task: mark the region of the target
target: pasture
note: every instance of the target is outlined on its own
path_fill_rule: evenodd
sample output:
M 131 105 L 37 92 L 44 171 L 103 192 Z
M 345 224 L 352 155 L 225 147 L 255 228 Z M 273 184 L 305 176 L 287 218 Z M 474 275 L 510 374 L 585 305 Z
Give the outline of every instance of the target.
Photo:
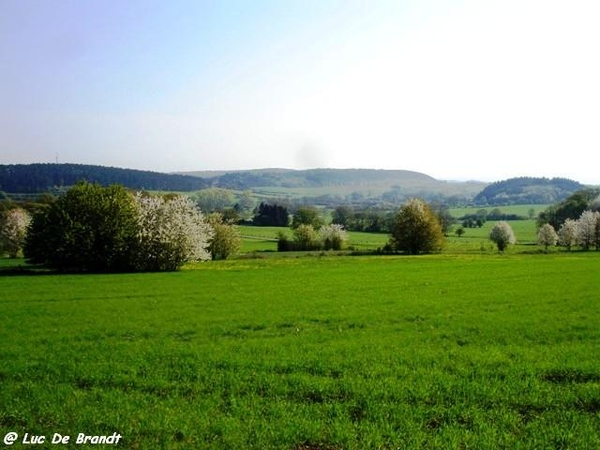
M 198 264 L 174 273 L 106 275 L 5 275 L 1 277 L 0 368 L 0 432 L 47 434 L 122 434 L 121 448 L 278 449 L 302 450 L 333 449 L 513 448 L 518 449 L 557 448 L 584 449 L 600 447 L 600 309 L 598 303 L 600 260 L 598 253 L 490 254 L 448 254 L 413 257 L 399 256 L 321 257 L 246 259 Z

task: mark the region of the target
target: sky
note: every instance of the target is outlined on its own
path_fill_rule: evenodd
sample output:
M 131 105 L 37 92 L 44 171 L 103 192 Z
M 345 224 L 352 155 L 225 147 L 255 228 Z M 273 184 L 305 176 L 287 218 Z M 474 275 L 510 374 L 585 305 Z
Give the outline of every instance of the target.
M 0 0 L 0 164 L 50 162 L 94 164 L 164 172 L 268 168 L 364 168 L 417 170 L 439 179 L 493 181 L 518 176 L 566 177 L 588 184 L 600 184 L 598 165 L 600 145 L 600 3 L 596 0 L 371 0 L 367 1 L 297 0 Z

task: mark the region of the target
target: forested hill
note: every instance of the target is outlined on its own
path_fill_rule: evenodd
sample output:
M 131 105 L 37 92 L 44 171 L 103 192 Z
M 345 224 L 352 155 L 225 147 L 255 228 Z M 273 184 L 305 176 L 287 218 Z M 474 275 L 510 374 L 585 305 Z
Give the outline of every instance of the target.
M 0 190 L 9 193 L 35 193 L 44 192 L 57 187 L 74 185 L 80 180 L 86 180 L 90 182 L 96 182 L 102 185 L 119 184 L 132 189 L 172 191 L 193 191 L 208 187 L 208 181 L 198 177 L 175 174 L 169 174 L 147 171 L 90 165 L 70 164 L 17 164 L 15 165 L 0 165 Z
M 586 188 L 585 186 L 573 180 L 561 178 L 555 178 L 549 179 L 545 178 L 519 177 L 496 182 L 489 185 L 482 190 L 473 200 L 474 204 L 486 205 L 529 204 L 549 204 L 558 202 L 563 200 L 576 191 Z
M 183 172 L 182 174 L 196 176 L 209 179 L 213 186 L 231 189 L 250 189 L 258 187 L 311 188 L 354 185 L 401 184 L 425 185 L 439 181 L 423 173 L 405 170 L 350 169 L 310 169 L 304 170 L 282 169 L 258 169 L 251 170 L 224 172 Z
M 404 170 L 344 169 L 316 169 L 304 170 L 282 169 L 267 169 L 221 172 L 190 172 L 169 174 L 100 166 L 69 164 L 31 164 L 27 165 L 0 165 L 0 190 L 9 193 L 41 193 L 57 187 L 71 186 L 81 179 L 106 185 L 117 183 L 131 189 L 137 189 L 171 191 L 194 191 L 210 187 L 237 190 L 252 190 L 259 194 L 289 196 L 318 196 L 329 194 L 341 196 L 359 194 L 365 197 L 376 197 L 384 195 L 391 200 L 413 195 L 424 197 L 433 196 L 457 196 L 467 202 L 487 184 L 474 182 L 464 183 L 440 181 L 422 173 Z

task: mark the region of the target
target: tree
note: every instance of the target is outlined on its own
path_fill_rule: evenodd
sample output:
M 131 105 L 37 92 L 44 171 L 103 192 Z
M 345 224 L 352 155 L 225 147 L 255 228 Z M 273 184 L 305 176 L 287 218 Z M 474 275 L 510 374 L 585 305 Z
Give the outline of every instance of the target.
M 213 212 L 223 212 L 226 208 L 234 206 L 235 198 L 232 192 L 228 189 L 216 188 L 208 188 L 196 192 L 192 197 L 196 202 L 201 210 L 208 213 Z
M 489 237 L 497 246 L 500 252 L 504 251 L 509 244 L 514 244 L 516 240 L 514 233 L 508 222 L 504 221 L 500 221 L 495 224 L 492 229 Z
M 323 224 L 323 220 L 321 218 L 317 209 L 313 207 L 304 206 L 299 208 L 293 216 L 292 223 L 292 228 L 295 229 L 301 225 L 309 225 L 316 229 L 320 228 Z
M 31 216 L 23 208 L 14 208 L 3 213 L 0 219 L 0 248 L 7 252 L 11 258 L 17 258 L 18 254 L 22 251 L 27 233 L 27 229 L 31 221 Z
M 565 221 L 559 230 L 558 234 L 559 240 L 559 244 L 566 247 L 570 252 L 572 245 L 577 244 L 577 222 L 572 219 L 566 219 Z
M 353 209 L 347 206 L 339 206 L 334 209 L 332 216 L 332 223 L 341 225 L 348 228 L 351 222 L 354 218 L 354 213 Z
M 73 270 L 111 272 L 132 270 L 133 248 L 136 244 L 136 208 L 134 199 L 123 187 L 116 185 L 104 187 L 86 182 L 80 182 L 46 208 L 39 209 L 34 215 L 25 243 L 24 250 L 25 255 L 31 262 L 42 263 L 59 270 Z
M 410 199 L 400 208 L 392 221 L 390 245 L 393 250 L 407 253 L 415 255 L 421 253 L 440 251 L 443 245 L 444 240 L 442 228 L 435 214 L 427 204 L 419 199 Z
M 455 232 L 455 233 L 458 237 L 462 237 L 465 233 L 465 231 L 464 227 L 460 226 L 462 227 L 457 228 Z
M 544 245 L 546 253 L 548 251 L 548 247 L 557 245 L 558 240 L 558 236 L 553 226 L 549 224 L 545 224 L 538 230 L 538 242 L 540 245 Z
M 588 250 L 594 244 L 598 250 L 600 246 L 600 230 L 598 230 L 600 218 L 600 213 L 587 210 L 585 210 L 577 221 L 576 230 L 578 244 L 582 246 L 584 250 Z
M 203 214 L 197 207 L 194 201 L 189 198 L 178 195 L 170 199 L 159 196 L 152 196 L 139 193 L 135 196 L 137 211 L 137 256 L 135 260 L 135 266 L 137 270 L 146 271 L 168 271 L 177 269 L 187 262 L 209 260 L 211 256 L 208 250 L 210 240 L 213 236 L 213 231 L 210 225 L 206 222 Z
M 241 238 L 237 228 L 233 225 L 227 224 L 221 214 L 217 213 L 213 213 L 208 218 L 208 222 L 212 228 L 213 232 L 213 236 L 210 240 L 209 251 L 213 260 L 221 259 L 225 259 L 237 253 L 241 246 Z
M 288 226 L 289 220 L 289 216 L 287 208 L 281 205 L 275 204 L 260 203 L 253 219 L 253 223 L 258 226 L 275 226 L 284 227 Z
M 323 226 L 319 229 L 319 233 L 324 250 L 341 250 L 343 246 L 347 239 L 347 235 L 342 225 L 336 224 L 332 224 Z
M 538 225 L 540 226 L 546 223 L 550 223 L 555 229 L 559 229 L 566 219 L 570 219 L 577 220 L 585 210 L 593 209 L 592 207 L 594 200 L 599 194 L 598 189 L 585 189 L 576 192 L 563 201 L 556 205 L 553 205 L 540 213 L 538 217 Z
M 321 245 L 318 233 L 314 229 L 311 225 L 304 224 L 300 224 L 293 232 L 293 238 L 294 250 L 300 250 L 304 251 L 317 250 L 319 249 Z
M 245 220 L 251 218 L 252 212 L 256 204 L 256 200 L 253 197 L 251 191 L 245 191 L 239 195 L 236 205 L 234 207 L 240 216 Z
M 433 212 L 434 211 L 441 226 L 443 234 L 446 236 L 450 230 L 451 227 L 455 221 L 454 217 L 451 214 L 448 206 L 446 205 L 439 204 L 432 208 Z

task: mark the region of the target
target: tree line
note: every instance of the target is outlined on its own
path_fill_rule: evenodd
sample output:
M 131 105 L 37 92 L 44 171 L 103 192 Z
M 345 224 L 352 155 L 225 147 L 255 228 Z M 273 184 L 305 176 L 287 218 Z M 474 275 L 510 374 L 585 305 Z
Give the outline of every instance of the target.
M 187 175 L 169 174 L 147 171 L 90 165 L 74 164 L 16 164 L 14 165 L 0 165 L 0 190 L 12 193 L 41 193 L 59 189 L 61 187 L 69 187 L 82 180 L 107 186 L 113 184 L 121 184 L 131 189 L 139 190 L 176 191 L 192 191 L 206 188 L 210 185 L 207 180 L 197 177 Z

